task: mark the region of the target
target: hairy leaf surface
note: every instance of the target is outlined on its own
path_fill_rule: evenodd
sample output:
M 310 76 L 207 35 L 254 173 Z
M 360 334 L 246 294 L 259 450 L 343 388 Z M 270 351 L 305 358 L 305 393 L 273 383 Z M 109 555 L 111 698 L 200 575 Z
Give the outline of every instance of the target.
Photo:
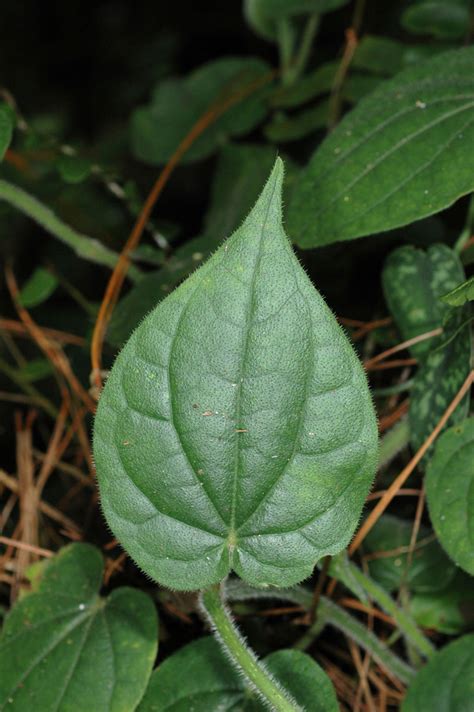
M 260 197 L 244 224 L 209 260 L 146 318 L 118 357 L 100 399 L 95 425 L 94 446 L 103 510 L 111 528 L 135 561 L 152 577 L 168 587 L 193 590 L 222 580 L 232 569 L 251 584 L 285 586 L 307 577 L 320 557 L 343 550 L 354 531 L 373 475 L 377 457 L 377 431 L 374 413 L 363 370 L 342 330 L 298 263 L 283 230 L 281 220 L 282 163 L 279 159 Z
M 452 559 L 467 572 L 474 575 L 474 418 L 469 418 L 458 425 L 451 428 L 443 434 L 437 443 L 433 456 L 427 469 L 426 480 L 427 499 L 432 522 L 441 543 Z
M 474 47 L 444 53 L 405 71 L 364 99 L 337 127 L 319 147 L 306 168 L 294 194 L 289 209 L 288 233 L 299 246 L 310 247 L 372 234 L 407 224 L 443 209 L 474 188 Z
M 135 708 L 143 694 L 151 672 L 157 649 L 157 621 L 155 608 L 148 596 L 136 589 L 118 588 L 105 600 L 97 595 L 102 582 L 103 560 L 98 550 L 87 544 L 73 544 L 66 547 L 48 563 L 32 593 L 26 595 L 13 608 L 6 619 L 0 640 L 0 709 L 15 712 L 49 711 L 100 712 L 129 712 Z

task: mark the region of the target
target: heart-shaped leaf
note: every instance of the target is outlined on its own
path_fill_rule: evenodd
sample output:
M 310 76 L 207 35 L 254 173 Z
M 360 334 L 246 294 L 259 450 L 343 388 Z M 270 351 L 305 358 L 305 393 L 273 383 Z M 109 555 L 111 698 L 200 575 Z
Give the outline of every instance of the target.
M 171 710 L 175 712 L 220 712 L 235 710 L 242 712 L 263 712 L 269 708 L 262 704 L 254 692 L 248 689 L 242 676 L 238 674 L 223 654 L 216 640 L 206 636 L 186 646 L 165 660 L 152 675 L 149 686 L 137 712 L 163 712 Z M 275 678 L 289 690 L 303 709 L 313 712 L 336 712 L 339 708 L 333 686 L 329 678 L 313 659 L 301 652 L 293 650 L 283 650 L 270 654 L 265 660 L 265 665 Z
M 469 418 L 451 428 L 442 435 L 436 445 L 434 453 L 427 469 L 426 480 L 426 491 L 431 520 L 442 545 L 453 560 L 470 574 L 474 575 L 474 418 Z
M 469 712 L 473 709 L 474 691 L 474 635 L 466 635 L 445 647 L 430 659 L 427 665 L 421 669 L 410 686 L 401 708 L 402 712 L 451 712 Z
M 377 457 L 377 428 L 365 374 L 341 328 L 305 274 L 292 251 L 281 224 L 282 163 L 279 159 L 260 197 L 244 224 L 210 259 L 148 316 L 129 340 L 114 365 L 99 402 L 95 424 L 94 447 L 103 510 L 113 532 L 142 569 L 163 584 L 176 589 L 197 589 L 220 581 L 232 570 L 254 585 L 289 585 L 309 576 L 318 558 L 344 549 L 354 531 L 373 476 Z
M 446 52 L 406 70 L 390 81 L 385 82 L 345 117 L 314 154 L 294 191 L 288 214 L 289 235 L 302 247 L 310 247 L 377 233 L 407 224 L 443 209 L 474 189 L 474 47 Z
M 66 547 L 47 564 L 33 592 L 24 596 L 7 616 L 0 640 L 0 708 L 16 712 L 49 711 L 100 712 L 129 712 L 135 708 L 144 693 L 157 652 L 157 618 L 153 603 L 145 594 L 137 590 L 123 587 L 115 590 L 106 600 L 97 596 L 102 580 L 103 561 L 99 552 L 89 544 L 73 544 Z

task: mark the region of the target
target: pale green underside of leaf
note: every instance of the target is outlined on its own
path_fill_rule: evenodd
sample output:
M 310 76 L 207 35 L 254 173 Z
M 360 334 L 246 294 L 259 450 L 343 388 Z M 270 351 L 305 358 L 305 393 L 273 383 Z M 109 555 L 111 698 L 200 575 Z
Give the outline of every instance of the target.
M 223 654 L 217 641 L 211 637 L 205 637 L 191 643 L 169 657 L 153 672 L 147 692 L 136 712 L 242 712 L 263 712 L 268 709 L 246 685 L 244 678 L 237 673 Z M 290 691 L 303 709 L 313 712 L 335 712 L 339 709 L 336 696 L 330 679 L 311 657 L 301 652 L 293 650 L 281 650 L 269 655 L 265 660 L 265 665 L 272 675 Z
M 95 424 L 94 449 L 103 509 L 111 529 L 140 567 L 160 583 L 175 589 L 197 589 L 223 579 L 232 569 L 253 585 L 289 585 L 309 576 L 318 558 L 345 548 L 355 528 L 377 463 L 377 429 L 365 375 L 345 335 L 300 266 L 281 227 L 282 164 L 279 160 L 257 203 L 242 227 L 198 270 L 151 313 L 132 336 L 115 363 L 100 400 Z
M 358 105 L 338 126 L 317 150 L 307 167 L 294 193 L 289 209 L 288 231 L 291 237 L 299 246 L 308 247 L 356 238 L 401 226 L 437 212 L 474 189 L 474 48 L 464 48 L 445 53 L 406 71 L 383 85 Z
M 442 296 L 442 300 L 446 303 L 452 306 L 462 306 L 469 301 L 474 301 L 474 275 L 471 278 L 460 284 L 453 289 L 448 293 Z
M 401 708 L 402 712 L 420 712 L 425 710 L 431 712 L 470 712 L 474 698 L 474 635 L 466 635 L 446 646 L 431 659 L 428 663 L 418 674 L 410 686 Z
M 442 435 L 437 444 L 426 473 L 426 491 L 431 520 L 442 545 L 453 560 L 470 574 L 474 576 L 474 418 L 468 418 L 458 425 L 451 428 Z
M 103 561 L 99 552 L 88 544 L 74 544 L 65 548 L 46 567 L 37 589 L 20 600 L 6 618 L 0 641 L 0 710 L 17 712 L 128 712 L 135 708 L 144 693 L 157 651 L 157 622 L 155 609 L 150 599 L 140 591 L 124 587 L 117 589 L 105 600 L 97 596 L 102 580 Z

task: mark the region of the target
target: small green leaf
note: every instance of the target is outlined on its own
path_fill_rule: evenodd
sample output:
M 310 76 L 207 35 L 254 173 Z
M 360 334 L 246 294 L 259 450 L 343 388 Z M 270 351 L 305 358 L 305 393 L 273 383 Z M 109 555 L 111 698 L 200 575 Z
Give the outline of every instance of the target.
M 12 138 L 14 125 L 14 116 L 13 112 L 9 106 L 5 104 L 0 104 L 0 162 L 3 160 L 5 153 L 9 146 Z
M 409 602 L 409 612 L 420 626 L 451 635 L 460 633 L 472 628 L 474 624 L 474 579 L 461 571 L 457 571 L 455 577 L 445 589 L 431 593 L 418 593 L 411 596 Z
M 346 116 L 314 154 L 295 189 L 289 208 L 289 233 L 300 247 L 311 247 L 385 231 L 438 212 L 474 189 L 474 48 L 468 47 L 444 53 L 405 71 L 392 80 L 385 82 Z
M 404 28 L 413 33 L 431 36 L 442 39 L 457 39 L 462 38 L 469 32 L 470 16 L 470 0 L 452 0 L 448 2 L 438 0 L 438 1 L 417 2 L 413 4 L 404 11 L 401 18 L 401 23 Z
M 404 55 L 405 47 L 400 43 L 390 38 L 371 35 L 365 35 L 358 44 L 354 53 L 352 64 L 353 68 L 365 70 L 378 74 L 391 76 L 404 68 Z
M 429 509 L 432 523 L 442 545 L 452 559 L 467 572 L 474 575 L 474 418 L 468 418 L 461 423 L 447 430 L 438 440 L 426 474 L 426 490 Z
M 132 115 L 131 124 L 132 151 L 137 158 L 151 164 L 163 164 L 167 161 L 198 120 L 214 106 L 228 102 L 231 97 L 238 96 L 250 86 L 263 80 L 271 69 L 259 59 L 227 57 L 203 65 L 186 78 L 164 80 L 156 87 L 149 105 L 137 109 Z M 191 162 L 210 156 L 228 137 L 242 135 L 249 132 L 263 120 L 267 112 L 264 98 L 267 88 L 261 88 L 238 101 L 205 129 L 182 158 L 182 162 Z
M 52 363 L 47 359 L 30 359 L 20 370 L 21 377 L 28 382 L 31 383 L 35 382 L 51 375 L 55 372 Z
M 423 711 L 436 712 L 470 712 L 474 698 L 474 635 L 467 635 L 449 644 L 430 659 L 426 666 L 422 668 L 410 686 L 401 708 L 402 712 L 419 712 Z
M 408 569 L 408 551 L 414 523 L 386 514 L 381 517 L 366 537 L 364 544 L 364 552 L 370 554 L 384 554 L 375 558 L 370 558 L 368 564 L 371 577 L 389 591 L 398 590 L 403 580 L 413 593 L 427 593 L 438 592 L 448 586 L 457 571 L 435 539 L 432 532 L 424 526 L 420 527 L 415 548 L 412 555 L 411 564 Z
M 441 297 L 442 301 L 452 306 L 458 307 L 463 306 L 466 302 L 474 300 L 474 276 L 473 276 L 457 286 Z
M 426 251 L 409 246 L 398 248 L 391 253 L 385 263 L 382 275 L 382 282 L 386 301 L 390 311 L 400 331 L 403 341 L 442 327 L 450 309 L 438 299 L 463 279 L 464 273 L 458 255 L 444 244 L 435 244 Z M 433 349 L 433 338 L 412 345 L 409 349 L 415 358 L 424 359 Z
M 335 80 L 335 76 L 339 66 L 339 62 L 327 62 L 312 72 L 300 78 L 295 82 L 287 86 L 283 85 L 274 90 L 269 99 L 271 106 L 278 108 L 294 108 L 306 103 L 313 99 L 330 92 Z
M 377 464 L 377 426 L 364 372 L 343 331 L 305 274 L 292 251 L 281 224 L 282 163 L 279 159 L 261 195 L 246 221 L 212 257 L 144 320 L 118 357 L 102 393 L 95 422 L 94 449 L 103 509 L 111 529 L 140 567 L 160 583 L 175 589 L 198 589 L 221 580 L 232 570 L 253 585 L 290 585 L 308 576 L 319 558 L 342 551 L 354 531 Z
M 34 710 L 73 710 L 77 712 L 128 712 L 136 707 L 144 692 L 151 672 L 157 649 L 157 621 L 155 609 L 150 599 L 140 591 L 124 587 L 116 589 L 106 600 L 97 596 L 101 585 L 103 562 L 100 553 L 89 544 L 73 544 L 66 547 L 46 565 L 33 592 L 24 596 L 13 608 L 6 619 L 0 640 L 0 708 L 18 712 L 30 712 Z
M 54 274 L 43 268 L 39 267 L 34 272 L 23 287 L 20 293 L 20 303 L 26 308 L 31 308 L 43 303 L 54 293 L 58 285 L 58 280 Z
M 146 694 L 136 712 L 164 712 L 169 709 L 175 712 L 219 712 L 232 709 L 241 712 L 263 712 L 267 709 L 256 696 L 254 692 L 246 688 L 244 679 L 237 673 L 222 652 L 216 640 L 211 637 L 205 637 L 187 645 L 166 659 L 153 673 Z M 332 683 L 322 669 L 306 654 L 292 650 L 284 650 L 270 654 L 265 661 L 266 667 L 293 695 L 302 708 L 316 712 L 336 712 L 339 708 Z
M 92 168 L 90 161 L 79 156 L 62 154 L 56 162 L 56 166 L 60 175 L 65 182 L 73 184 L 77 184 L 82 182 L 90 175 Z
M 273 117 L 272 121 L 264 127 L 264 133 L 267 139 L 273 142 L 281 143 L 298 140 L 319 130 L 326 128 L 328 122 L 329 110 L 329 101 L 323 101 L 314 107 L 289 116 L 277 114 Z

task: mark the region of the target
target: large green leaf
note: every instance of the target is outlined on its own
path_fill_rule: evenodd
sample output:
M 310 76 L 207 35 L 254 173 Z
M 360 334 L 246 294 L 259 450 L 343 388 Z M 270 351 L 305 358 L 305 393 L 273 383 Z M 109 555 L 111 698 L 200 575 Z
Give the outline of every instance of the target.
M 469 418 L 458 425 L 451 428 L 442 435 L 436 445 L 435 451 L 427 469 L 426 478 L 426 491 L 431 520 L 442 545 L 454 561 L 469 573 L 474 575 L 474 418 Z
M 424 668 L 419 672 L 409 688 L 401 708 L 403 712 L 469 712 L 473 709 L 474 691 L 474 635 L 466 635 L 445 647 L 432 658 Z
M 153 603 L 143 592 L 128 588 L 118 588 L 106 599 L 98 597 L 102 579 L 103 560 L 99 552 L 89 544 L 73 544 L 66 547 L 48 563 L 33 592 L 21 598 L 6 618 L 0 641 L 0 708 L 18 712 L 118 712 L 129 712 L 135 708 L 144 693 L 157 651 L 157 619 Z
M 455 252 L 444 244 L 434 244 L 425 251 L 411 246 L 405 246 L 392 251 L 383 267 L 382 280 L 385 298 L 390 311 L 396 322 L 404 341 L 443 326 L 443 323 L 450 311 L 450 307 L 439 300 L 441 296 L 459 284 L 465 275 L 459 258 Z M 422 359 L 433 350 L 433 340 L 429 339 L 412 345 L 410 349 L 414 357 Z
M 2 161 L 6 151 L 8 148 L 12 138 L 14 123 L 13 113 L 10 107 L 5 104 L 0 104 L 0 161 Z
M 260 197 L 244 224 L 209 260 L 149 315 L 134 333 L 114 365 L 99 402 L 95 424 L 94 447 L 103 511 L 114 533 L 137 563 L 154 579 L 175 589 L 197 589 L 223 579 L 231 569 L 253 585 L 289 585 L 309 576 L 318 558 L 344 549 L 354 531 L 373 475 L 377 457 L 377 429 L 364 372 L 342 330 L 302 269 L 292 251 L 281 224 L 282 163 L 279 159 Z
M 474 189 L 474 48 L 469 47 L 447 52 L 409 69 L 387 82 L 365 99 L 348 115 L 319 147 L 306 168 L 293 195 L 289 211 L 289 234 L 299 246 L 308 247 L 351 239 L 401 226 L 441 210 Z
M 246 92 L 251 85 L 262 81 L 269 72 L 269 67 L 261 60 L 249 58 L 227 57 L 203 65 L 184 79 L 171 79 L 160 82 L 153 93 L 150 104 L 136 109 L 132 116 L 131 123 L 132 151 L 136 157 L 148 163 L 161 164 L 166 162 L 199 119 L 214 106 L 228 102 L 230 98 Z M 265 117 L 267 110 L 263 98 L 264 90 L 260 89 L 249 94 L 227 110 L 215 121 L 210 124 L 183 157 L 182 161 L 189 162 L 204 158 L 213 153 L 230 136 L 237 136 L 249 132 Z
M 369 562 L 369 571 L 371 576 L 389 591 L 398 590 L 403 581 L 412 592 L 429 593 L 446 588 L 455 575 L 455 567 L 449 560 L 433 536 L 433 532 L 423 526 L 420 527 L 415 548 L 412 554 L 410 567 L 408 564 L 408 551 L 414 523 L 386 514 L 379 519 L 364 541 L 364 552 L 371 554 L 381 554 L 376 558 L 371 558 Z
M 191 709 L 195 712 L 262 712 L 267 709 L 259 700 L 254 692 L 248 689 L 243 678 L 234 669 L 222 652 L 216 640 L 210 637 L 206 637 L 189 644 L 165 660 L 152 675 L 148 689 L 137 712 L 187 712 Z M 293 695 L 302 708 L 314 712 L 336 712 L 339 708 L 331 681 L 315 661 L 306 654 L 293 650 L 284 650 L 270 654 L 265 660 L 266 667 Z

